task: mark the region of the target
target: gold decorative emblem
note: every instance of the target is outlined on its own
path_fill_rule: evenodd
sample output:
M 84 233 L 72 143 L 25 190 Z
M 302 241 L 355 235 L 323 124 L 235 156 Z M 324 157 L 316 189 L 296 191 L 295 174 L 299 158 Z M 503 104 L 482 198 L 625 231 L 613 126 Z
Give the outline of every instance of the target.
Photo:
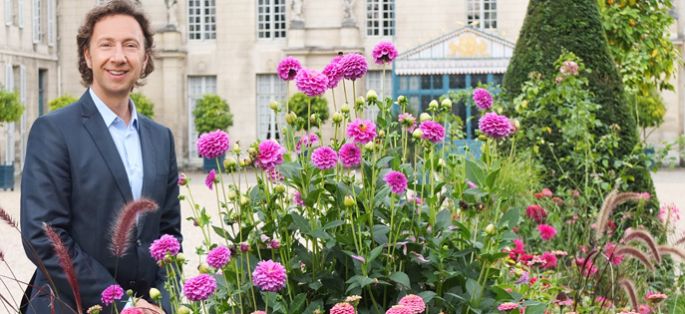
M 488 43 L 485 39 L 477 37 L 473 34 L 467 33 L 460 36 L 453 41 L 449 43 L 449 57 L 489 57 L 490 55 L 488 49 Z

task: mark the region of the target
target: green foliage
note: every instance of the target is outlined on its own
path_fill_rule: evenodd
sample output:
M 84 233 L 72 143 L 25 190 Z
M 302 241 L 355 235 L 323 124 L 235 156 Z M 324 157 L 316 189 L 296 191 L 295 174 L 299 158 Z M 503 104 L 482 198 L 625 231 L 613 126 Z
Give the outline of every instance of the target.
M 596 0 L 530 0 L 528 11 L 507 72 L 504 79 L 504 87 L 510 98 L 518 96 L 522 91 L 532 72 L 542 80 L 553 81 L 559 74 L 559 67 L 554 64 L 564 50 L 572 52 L 585 62 L 585 66 L 593 71 L 586 71 L 580 75 L 588 79 L 587 90 L 592 97 L 591 102 L 602 107 L 592 113 L 598 121 L 602 123 L 602 127 L 593 126 L 592 131 L 598 147 L 605 136 L 614 133 L 618 137 L 605 144 L 610 145 L 611 153 L 607 160 L 595 165 L 599 173 L 611 173 L 612 165 L 616 159 L 627 161 L 633 152 L 640 151 L 636 123 L 624 96 L 622 81 L 610 54 Z M 654 188 L 649 174 L 642 163 L 622 164 L 623 169 L 629 169 L 622 175 L 628 182 L 627 190 L 654 192 Z M 547 167 L 553 164 L 556 159 L 573 154 L 574 152 L 555 147 L 554 151 L 541 149 L 540 153 Z M 523 124 L 525 130 L 551 127 L 546 120 L 541 120 L 542 124 Z M 562 169 L 569 173 L 569 178 L 578 177 L 582 169 Z M 554 143 L 561 143 L 561 133 L 552 133 L 548 136 L 555 138 Z M 555 104 L 550 102 L 547 109 L 556 112 Z M 529 105 L 532 109 L 539 104 L 531 101 Z M 543 178 L 554 181 L 549 175 Z M 577 150 L 575 146 L 567 148 Z M 560 171 L 561 169 L 549 168 Z
M 131 92 L 130 97 L 136 107 L 137 112 L 141 114 L 150 119 L 154 119 L 154 104 L 151 100 L 141 93 L 137 92 L 132 94 Z
M 663 99 L 660 93 L 655 88 L 651 88 L 647 94 L 638 94 L 636 98 L 637 108 L 637 114 L 636 118 L 639 127 L 643 128 L 656 127 L 660 126 L 664 121 L 664 117 L 666 113 L 666 107 Z
M 196 131 L 200 134 L 210 132 L 218 129 L 222 130 L 226 130 L 233 125 L 233 116 L 227 102 L 217 95 L 213 94 L 207 94 L 197 101 L 196 106 L 193 111 L 194 121 Z
M 309 97 L 302 93 L 295 93 L 288 101 L 288 110 L 295 113 L 297 116 L 297 120 L 294 124 L 295 130 L 308 130 L 309 124 L 313 127 L 319 127 L 329 119 L 329 107 L 326 99 L 322 97 Z M 315 119 L 308 123 L 308 117 L 315 114 Z
M 48 103 L 49 110 L 52 111 L 62 108 L 77 101 L 77 98 L 74 97 L 70 95 L 66 94 L 52 100 Z
M 9 122 L 16 121 L 20 118 L 23 113 L 24 109 L 24 105 L 20 103 L 19 93 L 0 90 L 0 125 L 4 122 Z

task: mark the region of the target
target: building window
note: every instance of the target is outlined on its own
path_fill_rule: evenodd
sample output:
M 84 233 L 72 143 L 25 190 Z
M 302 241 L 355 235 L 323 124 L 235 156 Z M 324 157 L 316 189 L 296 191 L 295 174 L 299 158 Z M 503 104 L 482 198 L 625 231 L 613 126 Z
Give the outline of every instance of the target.
M 43 16 L 45 11 L 43 7 L 43 2 L 45 1 L 39 0 L 33 0 L 32 12 L 33 16 L 32 23 L 33 41 L 35 44 L 43 42 L 44 37 L 45 33 L 43 29 L 46 26 L 43 20 Z
M 188 124 L 189 154 L 190 159 L 196 159 L 199 157 L 196 146 L 196 142 L 198 135 L 195 129 L 194 118 L 192 113 L 198 100 L 202 98 L 206 94 L 216 94 L 217 88 L 217 81 L 216 76 L 188 76 L 188 114 L 189 120 Z
M 286 38 L 286 26 L 285 3 L 286 0 L 258 0 L 257 9 L 257 32 L 258 38 Z
M 15 25 L 19 27 L 23 29 L 24 23 L 24 0 L 4 0 L 4 18 L 6 26 Z
M 56 39 L 56 10 L 55 12 L 56 6 L 56 0 L 47 0 L 47 11 L 46 9 L 47 15 L 46 20 L 48 45 L 54 46 Z
M 216 38 L 216 11 L 215 0 L 188 0 L 188 15 L 189 39 L 194 40 L 212 40 Z
M 258 74 L 256 80 L 257 120 L 257 133 L 260 140 L 267 139 L 276 139 L 280 138 L 281 126 L 285 124 L 283 110 L 277 115 L 274 111 L 269 108 L 269 104 L 273 101 L 277 101 L 281 103 L 287 101 L 286 88 L 286 83 L 278 78 L 278 74 Z
M 473 25 L 481 29 L 497 29 L 497 9 L 496 0 L 467 0 L 467 22 L 469 25 Z
M 367 36 L 394 36 L 395 32 L 395 15 L 394 0 L 367 0 Z

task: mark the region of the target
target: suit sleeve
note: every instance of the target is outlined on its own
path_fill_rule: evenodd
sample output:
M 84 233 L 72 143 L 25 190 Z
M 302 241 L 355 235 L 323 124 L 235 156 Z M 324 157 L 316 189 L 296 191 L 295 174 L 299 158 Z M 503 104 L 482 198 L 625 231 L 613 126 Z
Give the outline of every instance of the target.
M 167 130 L 170 144 L 169 159 L 169 171 L 166 183 L 166 191 L 163 202 L 160 206 L 161 213 L 160 226 L 160 235 L 168 234 L 176 237 L 182 244 L 181 225 L 181 220 L 180 203 L 178 197 L 179 193 L 178 178 L 178 171 L 175 152 L 175 148 L 173 136 L 170 130 Z M 169 300 L 168 292 L 164 288 L 164 283 L 167 278 L 166 272 L 164 268 L 160 268 L 157 278 L 154 286 L 162 292 L 163 296 L 163 300 L 162 305 L 166 313 L 170 313 Z
M 79 285 L 82 303 L 85 308 L 100 303 L 100 293 L 108 286 L 116 282 L 105 267 L 83 251 L 68 232 L 71 222 L 71 179 L 70 158 L 66 143 L 60 130 L 52 125 L 53 121 L 40 117 L 34 123 L 30 131 L 21 183 L 21 202 L 20 219 L 24 250 L 31 261 L 41 269 L 46 269 L 45 277 L 63 300 L 74 300 L 72 290 L 54 252 L 52 245 L 44 233 L 42 226 L 43 222 L 47 223 L 57 232 L 70 254 L 75 274 Z

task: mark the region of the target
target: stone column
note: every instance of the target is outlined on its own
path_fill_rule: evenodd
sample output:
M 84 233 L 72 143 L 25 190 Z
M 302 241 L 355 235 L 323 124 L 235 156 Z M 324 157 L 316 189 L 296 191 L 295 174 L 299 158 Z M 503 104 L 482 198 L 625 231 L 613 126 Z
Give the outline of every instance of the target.
M 342 0 L 343 8 L 343 18 L 341 31 L 340 36 L 340 43 L 342 47 L 358 47 L 360 44 L 360 32 L 355 18 L 354 17 L 354 8 L 355 0 Z

